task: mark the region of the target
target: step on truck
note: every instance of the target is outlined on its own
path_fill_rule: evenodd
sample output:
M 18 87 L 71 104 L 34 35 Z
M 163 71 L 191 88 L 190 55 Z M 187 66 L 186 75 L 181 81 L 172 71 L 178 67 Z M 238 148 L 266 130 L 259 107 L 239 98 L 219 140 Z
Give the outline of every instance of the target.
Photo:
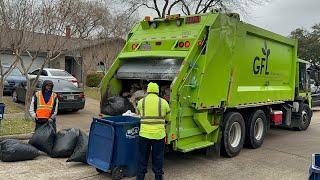
M 171 110 L 169 122 L 166 126 L 166 144 L 175 151 L 186 152 L 205 148 L 208 153 L 214 151 L 219 152 L 228 157 L 234 157 L 240 152 L 244 145 L 251 148 L 258 148 L 262 145 L 267 132 L 271 126 L 278 126 L 302 131 L 308 128 L 312 116 L 310 95 L 306 67 L 307 62 L 297 58 L 297 41 L 271 32 L 240 21 L 239 15 L 231 13 L 227 14 L 210 12 L 206 14 L 188 16 L 172 15 L 162 19 L 147 17 L 135 26 L 128 35 L 126 44 L 104 77 L 101 84 L 101 113 L 105 114 L 103 108 L 108 97 L 121 96 L 126 92 L 144 89 L 150 81 L 158 83 L 160 87 L 160 95 L 168 100 Z

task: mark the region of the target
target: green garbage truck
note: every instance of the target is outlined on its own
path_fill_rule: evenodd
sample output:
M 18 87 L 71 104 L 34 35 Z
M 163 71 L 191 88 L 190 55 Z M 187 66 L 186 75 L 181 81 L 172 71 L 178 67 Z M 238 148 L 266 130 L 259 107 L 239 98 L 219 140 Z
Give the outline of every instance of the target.
M 136 91 L 143 91 L 150 80 L 159 84 L 160 88 L 160 96 L 168 100 L 171 110 L 169 121 L 166 126 L 166 144 L 175 151 L 188 152 L 198 149 L 205 149 L 207 153 L 218 152 L 228 157 L 234 157 L 240 152 L 244 145 L 251 148 L 258 148 L 262 145 L 267 132 L 271 126 L 280 126 L 289 129 L 306 130 L 310 123 L 312 115 L 311 106 L 311 99 L 306 68 L 307 62 L 297 58 L 297 41 L 271 32 L 240 21 L 239 15 L 232 13 L 219 13 L 212 12 L 205 14 L 200 14 L 188 16 L 172 15 L 165 18 L 153 18 L 147 17 L 133 28 L 128 35 L 126 44 L 104 77 L 101 84 L 101 113 L 105 115 L 104 106 L 109 97 L 118 96 L 132 97 Z

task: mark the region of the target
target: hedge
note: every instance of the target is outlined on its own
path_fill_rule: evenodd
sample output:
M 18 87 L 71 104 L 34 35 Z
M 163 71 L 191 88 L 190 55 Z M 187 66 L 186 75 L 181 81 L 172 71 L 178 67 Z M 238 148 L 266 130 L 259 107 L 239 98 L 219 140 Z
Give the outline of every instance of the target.
M 101 81 L 104 76 L 104 74 L 102 73 L 90 73 L 92 74 L 88 74 L 86 78 L 86 86 L 91 87 L 97 87 L 99 86 Z

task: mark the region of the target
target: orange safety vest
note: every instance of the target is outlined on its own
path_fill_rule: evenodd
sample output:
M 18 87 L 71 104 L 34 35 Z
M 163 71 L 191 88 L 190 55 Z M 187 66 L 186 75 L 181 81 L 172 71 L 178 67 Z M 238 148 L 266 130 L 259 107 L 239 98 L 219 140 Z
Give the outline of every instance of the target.
M 52 111 L 54 103 L 54 99 L 56 98 L 56 94 L 53 92 L 47 104 L 45 101 L 43 95 L 41 91 L 38 91 L 36 94 L 37 100 L 37 104 L 36 117 L 38 118 L 45 119 L 49 119 L 51 116 Z

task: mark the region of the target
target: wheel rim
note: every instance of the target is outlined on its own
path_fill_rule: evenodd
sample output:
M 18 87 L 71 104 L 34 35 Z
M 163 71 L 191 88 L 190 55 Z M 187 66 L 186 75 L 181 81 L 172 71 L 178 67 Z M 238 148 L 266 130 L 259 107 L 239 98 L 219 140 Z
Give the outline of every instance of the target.
M 228 136 L 229 142 L 231 146 L 232 147 L 234 148 L 237 147 L 240 143 L 242 131 L 241 133 L 241 124 L 240 126 L 239 122 L 235 122 L 231 125 Z
M 262 118 L 258 118 L 255 122 L 254 129 L 254 135 L 255 139 L 259 141 L 260 139 L 261 141 L 264 131 L 264 126 Z
M 308 122 L 308 115 L 306 111 L 304 109 L 302 112 L 302 123 L 305 124 Z

